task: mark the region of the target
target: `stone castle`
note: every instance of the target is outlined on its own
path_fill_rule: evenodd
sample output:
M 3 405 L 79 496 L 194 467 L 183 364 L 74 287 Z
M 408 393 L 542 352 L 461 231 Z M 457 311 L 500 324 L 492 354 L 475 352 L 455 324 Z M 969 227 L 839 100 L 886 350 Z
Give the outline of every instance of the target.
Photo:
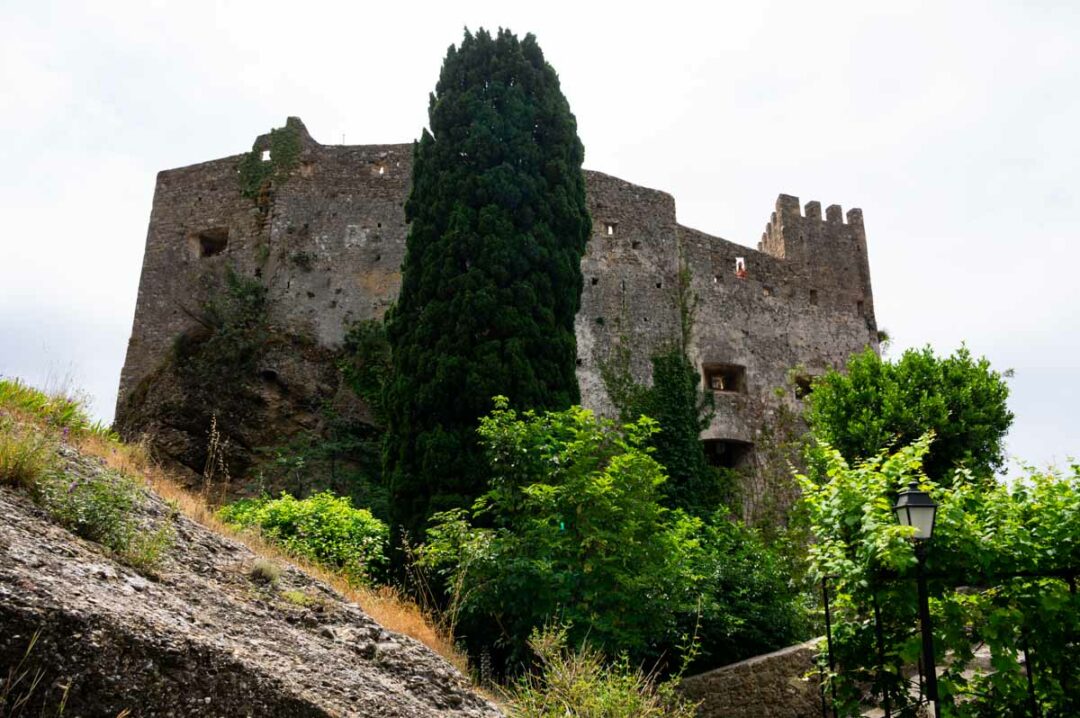
M 688 353 L 716 400 L 716 415 L 702 437 L 712 462 L 729 467 L 753 466 L 771 422 L 782 408 L 796 408 L 808 378 L 844 364 L 851 354 L 878 344 L 862 210 L 819 205 L 780 194 L 755 250 L 678 224 L 673 197 L 596 171 L 586 171 L 587 198 L 594 230 L 581 264 L 584 280 L 581 308 L 576 320 L 578 376 L 584 405 L 610 416 L 614 411 L 601 374 L 621 346 L 629 350 L 629 370 L 638 381 L 650 381 L 652 353 L 680 337 L 687 295 L 695 306 Z M 265 284 L 274 322 L 306 337 L 303 350 L 268 355 L 259 371 L 267 421 L 282 430 L 313 425 L 317 402 L 344 402 L 330 360 L 352 322 L 382 317 L 399 290 L 407 230 L 403 206 L 410 188 L 412 144 L 346 146 L 315 143 L 299 120 L 291 117 L 286 126 L 298 140 L 294 162 L 257 197 L 244 194 L 238 176 L 243 154 L 158 173 L 132 332 L 118 390 L 117 425 L 127 435 L 149 431 L 172 457 L 190 456 L 188 465 L 198 469 L 197 447 L 206 443 L 205 432 L 145 410 L 155 399 L 157 371 L 180 335 L 193 329 L 192 308 L 206 297 L 207 278 L 227 265 Z M 251 152 L 271 163 L 272 133 L 258 137 Z M 744 493 L 744 515 L 751 514 L 760 498 L 752 487 Z M 255 444 L 268 439 L 257 432 L 237 443 Z

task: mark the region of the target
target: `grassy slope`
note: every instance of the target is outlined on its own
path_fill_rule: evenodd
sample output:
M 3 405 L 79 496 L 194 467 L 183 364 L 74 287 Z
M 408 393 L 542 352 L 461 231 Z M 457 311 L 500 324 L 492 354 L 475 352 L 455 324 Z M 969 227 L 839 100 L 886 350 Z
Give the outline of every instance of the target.
M 369 616 L 389 630 L 404 634 L 422 642 L 468 676 L 467 658 L 454 647 L 452 637 L 439 629 L 420 607 L 391 587 L 356 587 L 340 575 L 289 555 L 254 534 L 234 530 L 217 519 L 208 495 L 192 493 L 152 460 L 143 445 L 122 443 L 108 428 L 90 421 L 78 401 L 62 395 L 51 396 L 11 379 L 0 379 L 0 482 L 32 487 L 47 471 L 57 446 L 63 441 L 84 454 L 100 458 L 111 469 L 130 480 L 144 484 L 174 506 L 181 513 L 211 530 L 239 541 L 263 558 L 291 563 L 310 575 L 332 586 L 349 600 L 358 604 Z

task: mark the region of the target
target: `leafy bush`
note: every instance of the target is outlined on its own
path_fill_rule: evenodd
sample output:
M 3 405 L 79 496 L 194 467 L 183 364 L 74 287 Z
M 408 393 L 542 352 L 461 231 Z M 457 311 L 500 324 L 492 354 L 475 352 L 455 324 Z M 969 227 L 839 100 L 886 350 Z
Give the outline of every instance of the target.
M 532 631 L 555 617 L 565 624 L 569 641 L 579 647 L 586 639 L 611 657 L 626 653 L 635 661 L 677 656 L 700 619 L 709 625 L 707 653 L 713 664 L 737 658 L 727 651 L 743 642 L 756 647 L 786 633 L 795 620 L 780 621 L 775 631 L 758 624 L 762 616 L 772 619 L 782 613 L 791 593 L 775 573 L 761 578 L 762 565 L 749 553 L 766 549 L 741 527 L 721 520 L 715 527 L 661 504 L 665 472 L 645 448 L 657 425 L 646 417 L 620 428 L 577 406 L 563 412 L 517 414 L 498 396 L 495 411 L 482 420 L 480 430 L 494 478 L 491 491 L 478 501 L 471 515 L 461 510 L 438 514 L 419 553 L 420 564 L 444 579 L 450 598 L 449 613 L 474 654 L 490 650 L 500 669 L 513 669 L 528 658 L 527 641 Z M 728 602 L 736 597 L 748 615 L 734 615 Z M 764 608 L 753 614 L 750 609 L 759 600 Z M 746 642 L 750 626 L 758 635 Z
M 119 560 L 139 570 L 152 573 L 159 564 L 172 539 L 172 530 L 166 523 L 152 530 L 138 521 L 137 510 L 143 500 L 143 489 L 133 480 L 115 472 L 104 472 L 90 477 L 72 476 L 59 473 L 47 473 L 33 486 L 34 500 L 46 509 L 54 520 L 80 537 L 102 544 L 116 555 Z
M 222 508 L 218 514 L 225 522 L 241 528 L 255 528 L 294 555 L 312 560 L 342 572 L 351 582 L 366 583 L 380 576 L 385 562 L 385 550 L 389 534 L 387 526 L 365 509 L 354 508 L 348 498 L 336 496 L 329 492 L 322 492 L 301 500 L 284 493 L 278 498 L 243 499 Z
M 600 652 L 586 645 L 575 650 L 568 647 L 566 629 L 546 628 L 532 633 L 528 644 L 536 656 L 539 671 L 524 675 L 510 688 L 508 711 L 511 718 L 564 718 L 570 714 L 579 718 L 693 718 L 696 708 L 676 694 L 674 681 L 660 682 L 653 676 L 631 667 L 625 658 L 609 665 Z
M 276 584 L 280 578 L 281 574 L 281 568 L 274 562 L 268 559 L 262 558 L 258 558 L 254 563 L 249 574 L 253 580 L 257 582 L 272 585 Z
M 684 632 L 694 632 L 697 642 L 689 668 L 696 672 L 765 653 L 810 638 L 811 633 L 799 586 L 795 583 L 792 568 L 758 531 L 729 520 L 723 512 L 718 512 L 702 528 L 700 534 L 701 550 L 697 558 L 699 601 L 697 613 L 683 617 Z
M 834 679 L 843 715 L 855 715 L 859 695 L 867 684 L 877 697 L 888 694 L 894 710 L 910 703 L 909 686 L 902 667 L 914 665 L 920 654 L 919 634 L 910 629 L 918 621 L 915 582 L 916 555 L 911 540 L 913 529 L 898 524 L 891 510 L 898 492 L 914 479 L 939 503 L 936 528 L 924 559 L 929 582 L 936 663 L 944 668 L 938 687 L 946 703 L 954 703 L 949 714 L 968 717 L 1029 714 L 1027 677 L 1021 662 L 1024 647 L 1030 648 L 1034 689 L 1044 715 L 1077 715 L 1076 685 L 1080 685 L 1080 652 L 1074 638 L 1080 634 L 1080 600 L 1062 577 L 1034 576 L 1080 566 L 1080 465 L 1063 474 L 1031 471 L 1027 477 L 1010 484 L 988 484 L 964 470 L 955 473 L 951 487 L 927 479 L 920 468 L 930 449 L 930 434 L 890 455 L 883 453 L 852 468 L 836 449 L 826 449 L 826 483 L 801 477 L 805 506 L 817 539 L 810 549 L 815 578 L 828 577 L 833 599 L 834 645 L 842 670 Z M 990 650 L 993 673 L 964 672 L 980 643 Z M 875 605 L 882 615 L 883 656 L 878 658 L 875 632 Z

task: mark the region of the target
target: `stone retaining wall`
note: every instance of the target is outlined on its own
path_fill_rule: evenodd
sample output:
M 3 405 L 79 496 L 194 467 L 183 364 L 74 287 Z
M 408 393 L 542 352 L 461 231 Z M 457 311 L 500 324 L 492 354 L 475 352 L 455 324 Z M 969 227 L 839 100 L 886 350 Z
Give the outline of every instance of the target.
M 701 718 L 821 718 L 822 706 L 814 658 L 818 651 L 817 646 L 819 638 L 810 641 L 684 679 L 680 688 L 688 698 L 701 702 L 698 713 Z

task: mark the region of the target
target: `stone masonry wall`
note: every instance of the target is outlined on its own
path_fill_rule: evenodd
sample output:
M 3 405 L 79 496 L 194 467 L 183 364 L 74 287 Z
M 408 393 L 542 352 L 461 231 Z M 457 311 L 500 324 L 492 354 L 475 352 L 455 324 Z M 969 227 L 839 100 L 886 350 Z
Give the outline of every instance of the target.
M 798 408 L 796 397 L 775 395 L 795 366 L 808 377 L 842 365 L 850 354 L 878 344 L 861 210 L 849 210 L 846 223 L 838 206 L 830 206 L 823 221 L 817 201 L 800 210 L 798 198 L 780 195 L 757 251 L 677 224 L 674 199 L 668 194 L 590 170 L 585 179 L 594 232 L 582 261 L 584 288 L 577 321 L 578 375 L 584 404 L 608 416 L 614 413 L 600 371 L 621 344 L 631 350 L 631 372 L 638 381 L 650 381 L 650 354 L 679 337 L 679 271 L 685 266 L 697 302 L 689 353 L 697 367 L 739 366 L 745 378 L 737 391 L 716 392 L 717 413 L 703 440 L 748 448 L 741 462 L 753 461 L 753 445 L 779 407 Z M 135 317 L 118 396 L 117 417 L 122 420 L 127 396 L 160 364 L 178 335 L 194 325 L 190 312 L 201 305 L 212 282 L 229 265 L 267 285 L 273 320 L 327 348 L 337 348 L 352 321 L 381 317 L 397 295 L 407 232 L 404 209 L 411 179 L 412 145 L 331 146 L 315 143 L 297 118 L 288 124 L 299 132 L 301 150 L 295 167 L 259 202 L 242 195 L 238 173 L 243 154 L 159 173 L 149 225 Z M 269 134 L 256 139 L 255 150 L 269 148 Z M 745 276 L 735 275 L 736 258 L 745 261 Z M 749 496 L 743 514 L 752 514 L 755 497 Z
M 815 640 L 756 657 L 682 680 L 680 689 L 684 696 L 694 701 L 700 701 L 698 713 L 699 718 L 819 718 L 822 714 L 822 702 L 814 660 L 817 652 Z

